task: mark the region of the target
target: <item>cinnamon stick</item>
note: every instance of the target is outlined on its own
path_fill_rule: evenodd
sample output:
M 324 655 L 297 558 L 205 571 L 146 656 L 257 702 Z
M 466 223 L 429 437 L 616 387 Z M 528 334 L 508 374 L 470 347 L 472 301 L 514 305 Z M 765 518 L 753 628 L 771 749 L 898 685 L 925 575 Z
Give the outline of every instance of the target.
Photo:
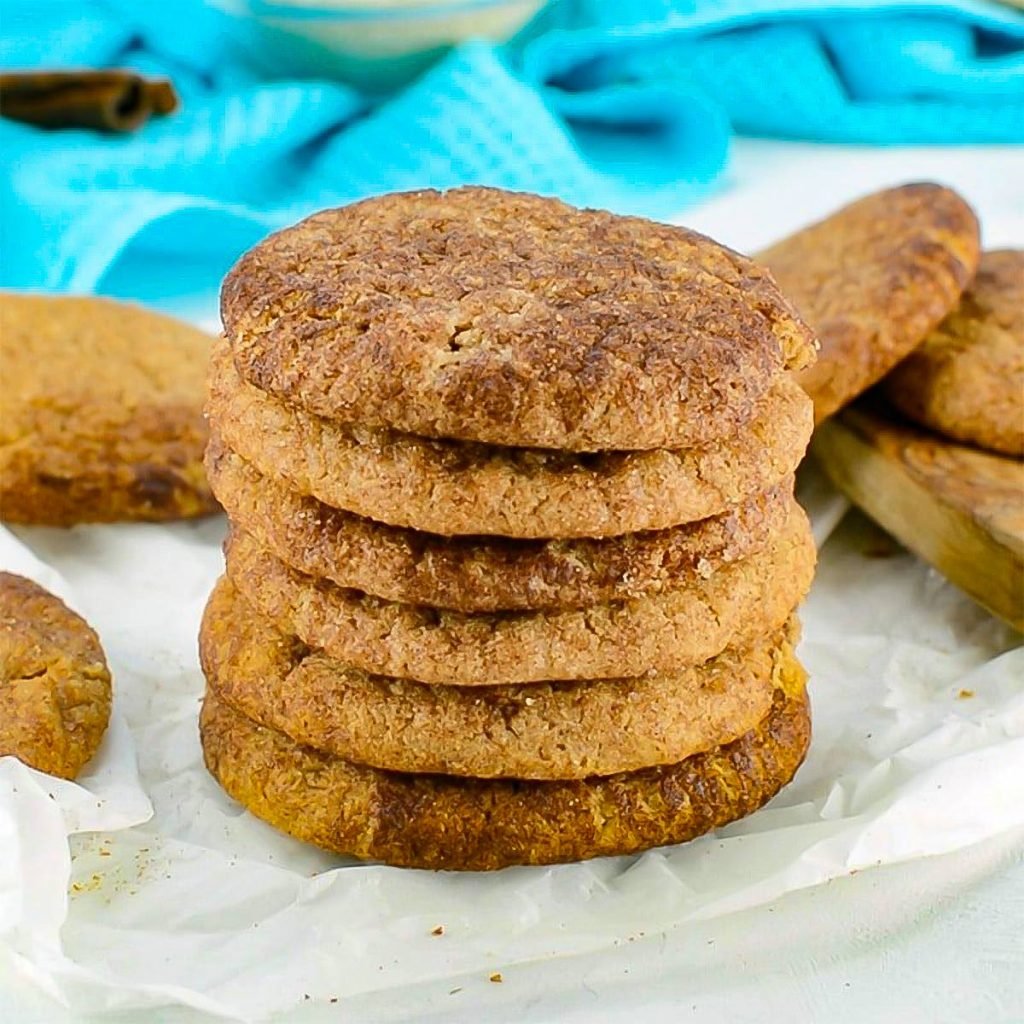
M 152 116 L 163 116 L 178 109 L 179 100 L 171 82 L 165 79 L 149 80 L 133 72 L 121 70 L 77 70 L 46 72 L 0 72 L 0 116 L 46 128 L 86 128 L 104 132 L 121 133 L 137 130 Z

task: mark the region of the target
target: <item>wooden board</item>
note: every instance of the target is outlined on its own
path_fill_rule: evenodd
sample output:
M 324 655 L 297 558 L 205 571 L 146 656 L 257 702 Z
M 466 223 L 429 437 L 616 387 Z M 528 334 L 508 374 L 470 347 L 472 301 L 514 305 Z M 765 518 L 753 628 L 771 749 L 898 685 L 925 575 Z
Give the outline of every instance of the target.
M 812 451 L 836 486 L 884 528 L 994 614 L 1024 632 L 1024 462 L 957 444 L 906 424 L 873 395 L 819 426 L 812 442 Z

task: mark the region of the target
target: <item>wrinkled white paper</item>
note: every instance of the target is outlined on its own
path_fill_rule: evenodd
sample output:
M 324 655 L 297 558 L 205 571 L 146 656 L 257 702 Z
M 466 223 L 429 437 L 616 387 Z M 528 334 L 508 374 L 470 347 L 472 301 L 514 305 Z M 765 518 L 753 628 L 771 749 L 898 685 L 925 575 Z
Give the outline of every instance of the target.
M 19 969 L 70 1006 L 90 1012 L 178 1003 L 241 1020 L 262 1019 L 277 1011 L 426 981 L 474 976 L 536 960 L 596 951 L 694 919 L 726 914 L 873 865 L 955 850 L 1024 824 L 1024 655 L 1018 637 L 852 512 L 824 545 L 817 581 L 803 611 L 802 657 L 810 672 L 816 731 L 810 755 L 791 786 L 762 811 L 703 840 L 634 857 L 482 875 L 436 874 L 349 863 L 300 845 L 254 819 L 223 795 L 202 767 L 195 720 L 202 688 L 195 639 L 204 599 L 219 571 L 222 523 L 20 530 L 15 536 L 0 532 L 0 565 L 33 577 L 65 596 L 98 629 L 116 675 L 116 715 L 102 753 L 78 784 L 56 782 L 7 759 L 0 760 L 0 940 L 14 953 Z M 846 508 L 819 478 L 805 474 L 801 490 L 822 543 Z M 430 933 L 443 924 L 443 941 Z

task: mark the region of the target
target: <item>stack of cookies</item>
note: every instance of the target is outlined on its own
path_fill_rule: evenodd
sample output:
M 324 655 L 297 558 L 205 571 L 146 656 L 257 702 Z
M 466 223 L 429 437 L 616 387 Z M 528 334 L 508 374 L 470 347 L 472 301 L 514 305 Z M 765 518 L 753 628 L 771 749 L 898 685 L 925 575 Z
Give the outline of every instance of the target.
M 231 523 L 225 574 L 210 597 L 200 640 L 208 689 L 200 721 L 206 764 L 228 793 L 272 825 L 328 849 L 400 865 L 484 870 L 624 853 L 688 839 L 758 808 L 791 778 L 805 753 L 810 727 L 802 670 L 794 657 L 795 610 L 811 583 L 815 554 L 806 518 L 792 497 L 792 475 L 811 436 L 811 402 L 789 376 L 813 357 L 814 340 L 762 268 L 690 231 L 493 189 L 394 194 L 317 215 L 270 238 L 242 258 L 224 283 L 224 339 L 212 355 L 207 473 Z

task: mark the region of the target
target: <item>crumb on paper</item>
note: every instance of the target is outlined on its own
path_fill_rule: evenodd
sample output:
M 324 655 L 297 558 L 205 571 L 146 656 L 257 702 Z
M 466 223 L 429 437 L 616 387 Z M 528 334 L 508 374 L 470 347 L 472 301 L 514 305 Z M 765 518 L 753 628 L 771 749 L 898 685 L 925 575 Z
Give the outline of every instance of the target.
M 462 987 L 458 987 L 449 991 L 449 995 L 454 995 L 459 993 L 463 991 Z
M 973 698 L 975 695 L 975 691 L 971 689 L 961 688 L 957 694 L 957 698 L 963 700 Z
M 493 972 L 489 977 L 489 981 L 493 983 L 503 983 L 503 977 L 500 972 Z
M 895 550 L 889 547 L 879 546 L 874 546 L 864 549 L 862 553 L 865 557 L 873 559 L 887 559 L 892 557 L 896 554 Z
M 440 936 L 444 935 L 445 930 L 443 925 L 438 925 L 433 928 L 430 934 L 433 936 Z
M 77 882 L 72 882 L 70 886 L 70 892 L 74 895 L 90 892 L 98 891 L 103 885 L 103 876 L 98 873 L 93 873 L 87 881 Z

